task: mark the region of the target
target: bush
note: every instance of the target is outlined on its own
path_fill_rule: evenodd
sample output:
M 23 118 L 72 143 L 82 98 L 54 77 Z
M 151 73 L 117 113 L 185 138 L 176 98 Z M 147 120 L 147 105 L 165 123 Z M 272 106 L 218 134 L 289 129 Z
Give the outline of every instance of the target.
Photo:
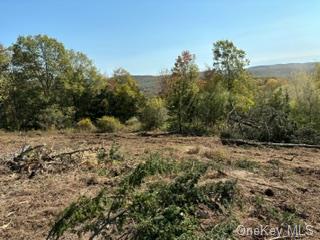
M 96 128 L 91 121 L 90 118 L 85 118 L 81 120 L 77 123 L 77 129 L 79 129 L 81 131 L 94 131 Z
M 41 128 L 46 130 L 51 129 L 63 129 L 69 127 L 71 127 L 73 120 L 74 116 L 74 112 L 75 112 L 73 107 L 62 108 L 62 109 L 57 105 L 53 105 L 41 111 L 38 117 L 38 122 Z
M 320 132 L 315 129 L 311 126 L 306 126 L 302 127 L 295 132 L 295 138 L 294 142 L 298 143 L 315 144 L 319 144 L 320 142 Z
M 151 130 L 159 128 L 161 128 L 165 122 L 167 118 L 167 109 L 165 108 L 165 104 L 163 100 L 160 98 L 156 97 L 148 100 L 145 105 L 141 110 L 140 115 L 140 120 L 142 124 L 142 128 L 145 130 Z
M 141 122 L 135 117 L 131 117 L 130 119 L 125 122 L 125 124 L 128 130 L 131 131 L 137 131 L 141 129 Z
M 114 132 L 118 131 L 123 127 L 121 123 L 117 118 L 110 116 L 103 116 L 103 117 L 98 119 L 97 122 L 98 130 L 101 132 Z

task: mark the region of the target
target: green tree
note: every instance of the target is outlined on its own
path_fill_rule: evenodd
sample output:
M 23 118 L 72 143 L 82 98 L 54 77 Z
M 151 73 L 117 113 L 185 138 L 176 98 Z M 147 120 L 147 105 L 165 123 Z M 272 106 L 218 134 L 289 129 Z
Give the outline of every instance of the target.
M 9 71 L 10 57 L 9 50 L 2 45 L 0 43 L 0 128 L 6 128 L 7 126 L 7 115 L 6 111 L 7 109 L 8 91 L 10 82 L 9 81 Z
M 44 35 L 37 35 L 35 36 L 19 37 L 16 42 L 12 47 L 13 54 L 12 61 L 14 73 L 16 78 L 23 78 L 23 80 L 28 82 L 41 90 L 41 93 L 46 100 L 51 101 L 59 97 L 59 93 L 63 85 L 63 81 L 67 70 L 68 62 L 67 54 L 63 44 L 54 39 Z
M 114 71 L 113 77 L 109 79 L 107 89 L 106 96 L 108 101 L 109 109 L 108 111 L 110 115 L 117 117 L 122 122 L 124 122 L 137 114 L 140 105 L 143 100 L 143 95 L 140 91 L 138 87 L 137 83 L 127 71 L 121 68 Z
M 222 76 L 214 70 L 210 69 L 204 72 L 204 83 L 201 84 L 201 90 L 199 96 L 199 104 L 198 109 L 201 119 L 203 126 L 209 129 L 214 127 L 219 121 L 223 121 L 225 119 L 226 111 L 226 106 L 228 94 L 227 91 L 223 85 Z
M 199 76 L 198 66 L 195 63 L 195 56 L 191 54 L 187 51 L 184 51 L 176 60 L 175 64 L 172 70 L 171 77 L 169 83 L 167 98 L 168 107 L 171 124 L 172 128 L 180 133 L 186 132 L 191 126 L 195 118 L 197 95 L 199 89 L 196 83 Z
M 70 123 L 85 117 L 91 117 L 95 119 L 106 114 L 108 105 L 107 103 L 100 99 L 101 92 L 106 88 L 107 80 L 102 74 L 100 74 L 92 62 L 85 54 L 71 50 L 66 50 L 63 45 L 55 39 L 44 35 L 19 37 L 15 43 L 10 47 L 10 53 L 9 70 L 5 81 L 1 76 L 0 85 L 3 106 L 0 112 L 5 113 L 5 117 L 0 117 L 6 120 L 7 124 L 6 128 L 15 129 L 48 128 L 54 126 L 59 127 L 70 126 Z M 1 49 L 0 58 L 0 65 L 1 69 L 5 58 Z M 65 119 L 63 114 L 68 114 Z
M 225 40 L 220 40 L 213 44 L 213 57 L 214 61 L 213 66 L 216 71 L 223 76 L 223 80 L 226 88 L 229 94 L 228 101 L 228 111 L 231 111 L 238 107 L 234 105 L 240 102 L 246 101 L 245 105 L 253 105 L 252 98 L 250 91 L 249 83 L 250 77 L 246 72 L 245 67 L 249 64 L 249 60 L 246 57 L 246 53 L 242 50 L 237 48 L 231 41 Z
M 68 64 L 67 56 L 63 44 L 54 39 L 44 35 L 20 37 L 16 41 L 11 48 L 12 53 L 11 66 L 11 75 L 9 93 L 9 103 L 11 111 L 10 118 L 11 127 L 15 129 L 27 129 L 39 127 L 37 118 L 38 113 L 54 103 L 63 101 L 62 96 L 63 92 L 63 83 Z
M 223 75 L 225 80 L 228 91 L 232 91 L 234 85 L 234 81 L 244 72 L 245 68 L 249 63 L 249 61 L 246 57 L 246 53 L 242 50 L 237 48 L 231 41 L 225 40 L 220 40 L 213 44 L 214 67 L 219 73 Z
M 75 115 L 76 121 L 85 117 L 90 117 L 91 119 L 95 119 L 100 117 L 106 114 L 108 110 L 108 104 L 106 100 L 100 98 L 101 92 L 106 88 L 107 82 L 107 78 L 101 74 L 99 72 L 90 59 L 83 53 L 71 50 L 67 51 L 69 64 L 65 81 L 64 79 L 65 100 L 63 104 L 74 107 L 76 112 L 75 111 Z

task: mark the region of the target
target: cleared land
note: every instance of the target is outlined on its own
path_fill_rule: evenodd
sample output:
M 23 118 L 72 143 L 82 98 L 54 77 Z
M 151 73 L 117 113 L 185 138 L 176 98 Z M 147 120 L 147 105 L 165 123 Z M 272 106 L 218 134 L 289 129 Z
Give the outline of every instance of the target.
M 221 144 L 218 138 L 212 137 L 185 137 L 173 135 L 158 135 L 154 134 L 143 136 L 133 133 L 110 134 L 48 133 L 35 132 L 26 134 L 0 133 L 0 239 L 44 239 L 59 213 L 73 201 L 77 200 L 82 195 L 92 196 L 103 187 L 112 189 L 121 176 L 132 169 L 148 155 L 153 152 L 158 152 L 164 156 L 168 156 L 179 161 L 187 161 L 191 159 L 198 159 L 205 162 L 215 162 L 218 167 L 210 169 L 203 178 L 201 182 L 235 179 L 239 190 L 239 198 L 241 202 L 241 207 L 235 209 L 233 214 L 241 224 L 248 227 L 263 224 L 270 224 L 276 226 L 280 220 L 289 224 L 302 223 L 312 225 L 314 235 L 303 239 L 320 239 L 320 150 L 299 148 L 267 148 L 226 146 Z M 31 177 L 26 174 L 12 172 L 5 163 L 14 154 L 20 151 L 22 146 L 27 144 L 33 146 L 44 143 L 48 149 L 58 153 L 91 147 L 103 147 L 109 150 L 114 141 L 121 146 L 119 150 L 124 157 L 124 160 L 101 166 L 98 161 L 94 152 L 88 152 L 82 153 L 78 156 L 79 162 L 74 166 L 57 173 L 43 172 Z M 212 221 L 216 221 L 216 216 L 208 212 L 203 217 L 203 224 Z M 242 237 L 235 235 L 241 239 L 272 239 L 264 237 L 259 238 L 247 237 Z M 69 235 L 63 239 L 78 239 L 73 236 Z

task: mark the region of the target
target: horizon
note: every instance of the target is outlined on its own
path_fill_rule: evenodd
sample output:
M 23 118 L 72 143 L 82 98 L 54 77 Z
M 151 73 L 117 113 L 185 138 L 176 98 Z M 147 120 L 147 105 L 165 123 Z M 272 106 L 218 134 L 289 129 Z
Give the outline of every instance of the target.
M 294 1 L 259 1 L 248 0 L 240 2 L 229 1 L 221 2 L 207 0 L 199 2 L 178 0 L 173 2 L 169 1 L 153 2 L 144 0 L 139 2 L 125 1 L 98 1 L 94 4 L 87 1 L 51 1 L 44 4 L 39 0 L 33 0 L 26 2 L 4 0 L 2 4 L 3 12 L 0 17 L 0 27 L 3 33 L 0 42 L 6 46 L 12 45 L 19 35 L 28 35 L 45 34 L 56 39 L 61 42 L 68 48 L 85 53 L 95 64 L 101 72 L 110 75 L 115 68 L 122 67 L 126 69 L 133 75 L 158 75 L 161 70 L 171 68 L 176 58 L 183 50 L 187 50 L 196 55 L 196 61 L 200 69 L 204 70 L 206 66 L 212 66 L 212 43 L 221 39 L 228 39 L 234 42 L 236 46 L 246 51 L 251 67 L 279 64 L 320 62 L 320 46 L 317 41 L 320 37 L 320 33 L 316 32 L 319 16 L 320 2 L 315 0 L 306 2 Z

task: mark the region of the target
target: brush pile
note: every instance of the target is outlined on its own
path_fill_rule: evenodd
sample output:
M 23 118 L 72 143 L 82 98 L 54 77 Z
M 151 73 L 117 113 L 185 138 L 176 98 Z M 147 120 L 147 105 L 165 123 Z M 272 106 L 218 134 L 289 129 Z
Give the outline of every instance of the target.
M 18 153 L 14 154 L 15 155 L 4 162 L 12 172 L 23 174 L 27 174 L 30 179 L 39 173 L 60 173 L 66 171 L 72 167 L 80 166 L 84 153 L 89 152 L 93 153 L 102 149 L 101 147 L 97 148 L 88 148 L 75 150 L 67 152 L 55 153 L 52 149 L 48 148 L 44 145 L 35 145 L 37 146 L 24 145 Z

